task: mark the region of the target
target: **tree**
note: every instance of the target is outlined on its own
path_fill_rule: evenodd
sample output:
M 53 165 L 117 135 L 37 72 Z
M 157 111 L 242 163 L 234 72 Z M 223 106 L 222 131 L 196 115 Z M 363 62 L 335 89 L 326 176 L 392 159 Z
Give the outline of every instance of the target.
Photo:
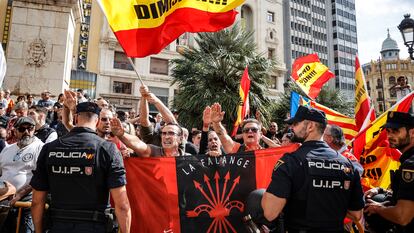
M 248 66 L 249 74 L 251 81 L 250 93 L 249 97 L 251 114 L 257 109 L 261 111 L 263 117 L 267 117 L 268 113 L 265 107 L 270 101 L 266 96 L 270 70 L 274 68 L 274 63 L 256 52 L 256 45 L 253 40 L 253 33 L 244 31 L 236 24 L 235 26 L 215 33 L 199 33 L 195 39 L 198 45 L 197 48 L 185 49 L 182 54 L 182 58 L 172 60 L 173 67 L 172 71 L 173 83 L 178 83 L 179 91 L 175 97 L 173 105 L 180 112 L 179 121 L 187 127 L 196 127 L 200 128 L 202 123 L 202 113 L 205 107 L 214 103 L 219 102 L 226 113 L 223 123 L 227 125 L 227 129 L 231 129 L 237 114 L 237 106 L 240 101 L 239 92 L 240 81 L 245 67 Z

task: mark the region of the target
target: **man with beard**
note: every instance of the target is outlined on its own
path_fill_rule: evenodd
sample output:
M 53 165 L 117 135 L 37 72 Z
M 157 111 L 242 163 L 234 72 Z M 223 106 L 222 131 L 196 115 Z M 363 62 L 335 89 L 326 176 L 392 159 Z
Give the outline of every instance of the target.
M 42 148 L 43 144 L 41 140 L 34 136 L 35 128 L 35 123 L 33 119 L 29 117 L 21 117 L 15 122 L 14 127 L 16 131 L 17 142 L 5 148 L 0 154 L 1 182 L 8 181 L 15 187 L 17 191 L 15 196 L 10 202 L 10 206 L 12 206 L 18 201 L 31 201 L 31 194 L 32 189 L 29 183 L 33 175 L 32 170 L 36 169 L 36 164 L 38 156 Z M 30 209 L 23 209 L 21 219 L 20 232 L 33 232 L 34 230 Z M 17 215 L 17 209 L 12 209 L 9 213 L 9 215 L 3 228 L 0 232 L 15 232 L 15 222 Z
M 243 144 L 233 141 L 231 137 L 227 133 L 221 122 L 223 120 L 225 112 L 221 111 L 221 105 L 218 103 L 216 103 L 211 106 L 211 119 L 212 125 L 215 131 L 219 137 L 224 149 L 225 153 L 232 153 L 262 149 L 260 145 L 260 140 L 262 135 L 261 128 L 262 126 L 260 122 L 255 119 L 247 119 L 242 122 L 241 126 L 242 130 Z
M 291 125 L 294 136 L 294 141 L 302 143 L 298 150 L 292 153 L 285 154 L 276 164 L 273 171 L 272 180 L 261 200 L 265 218 L 270 221 L 275 220 L 284 208 L 287 229 L 289 233 L 305 232 L 310 233 L 343 233 L 343 221 L 346 215 L 356 222 L 361 218 L 363 205 L 363 195 L 358 173 L 354 169 L 351 162 L 329 147 L 322 139 L 327 122 L 325 113 L 316 109 L 300 106 L 295 116 L 286 121 Z
M 398 170 L 392 174 L 391 182 L 392 196 L 391 200 L 389 204 L 375 202 L 372 198 L 378 194 L 384 194 L 386 191 L 380 188 L 371 189 L 365 194 L 367 203 L 365 211 L 368 215 L 377 214 L 383 218 L 396 224 L 400 225 L 398 230 L 392 232 L 414 232 L 414 147 L 414 117 L 412 114 L 400 112 L 389 112 L 385 126 L 387 133 L 390 147 L 399 149 L 402 153 L 400 160 L 401 164 Z

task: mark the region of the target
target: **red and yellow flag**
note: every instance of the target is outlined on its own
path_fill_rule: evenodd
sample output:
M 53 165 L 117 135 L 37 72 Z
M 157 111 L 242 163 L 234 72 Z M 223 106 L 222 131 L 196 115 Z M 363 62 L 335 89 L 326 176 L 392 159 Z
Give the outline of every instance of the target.
M 360 159 L 365 171 L 362 177 L 362 181 L 365 188 L 378 187 L 386 188 L 390 185 L 389 172 L 391 170 L 395 170 L 398 168 L 399 164 L 398 158 L 401 153 L 397 149 L 389 148 L 389 144 L 387 138 L 387 134 L 383 127 L 387 120 L 388 111 L 408 112 L 414 97 L 414 92 L 412 92 L 402 99 L 380 116 L 356 136 L 353 146 L 354 150 L 353 151 L 355 156 Z
M 231 136 L 235 136 L 237 133 L 238 128 L 244 119 L 249 113 L 249 98 L 250 81 L 248 73 L 248 68 L 246 67 L 243 74 L 240 85 L 239 89 L 240 101 L 239 106 L 238 104 L 237 116 Z
M 128 57 L 144 57 L 148 55 L 158 53 L 169 44 L 185 32 L 212 32 L 220 30 L 233 24 L 237 12 L 233 9 L 242 4 L 245 0 L 98 0 L 111 28 Z
M 293 62 L 292 68 L 292 77 L 299 86 L 310 98 L 315 99 L 318 95 L 323 85 L 330 79 L 334 77 L 334 74 L 322 63 L 321 63 L 317 54 L 311 54 L 306 56 L 298 58 Z
M 361 67 L 359 61 L 358 56 L 356 56 L 355 63 L 355 120 L 357 129 L 360 130 L 364 122 L 367 117 L 370 110 L 370 98 L 367 91 L 365 78 Z

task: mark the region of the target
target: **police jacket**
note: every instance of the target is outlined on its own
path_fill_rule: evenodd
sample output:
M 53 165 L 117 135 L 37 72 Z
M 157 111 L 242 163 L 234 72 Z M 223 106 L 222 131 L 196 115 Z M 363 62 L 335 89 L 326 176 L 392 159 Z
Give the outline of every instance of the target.
M 109 189 L 120 187 L 126 184 L 125 171 L 121 155 L 114 144 L 99 137 L 92 129 L 80 127 L 75 127 L 66 135 L 52 142 L 45 145 L 39 155 L 37 166 L 30 184 L 34 189 L 42 191 L 48 191 L 51 195 L 51 207 L 56 209 L 71 210 L 93 210 L 104 211 L 109 205 Z
M 35 136 L 39 138 L 41 141 L 45 143 L 48 137 L 54 132 L 56 132 L 56 130 L 52 128 L 50 128 L 48 124 L 45 124 L 35 132 Z
M 350 161 L 331 148 L 323 141 L 307 141 L 295 152 L 286 154 L 276 163 L 270 184 L 267 191 L 278 197 L 287 199 L 287 204 L 284 210 L 288 230 L 293 232 L 303 230 L 307 232 L 343 232 L 343 221 L 348 210 L 359 210 L 363 208 L 364 204 L 362 199 L 363 195 L 358 173 L 354 171 L 351 161 Z
M 395 205 L 399 199 L 414 201 L 414 146 L 409 149 L 401 155 L 400 160 L 401 164 L 398 170 L 394 171 L 396 172 L 391 175 L 391 187 L 393 191 L 392 204 Z M 410 232 L 414 232 L 414 219 L 406 226 L 401 228 L 401 232 L 409 233 Z

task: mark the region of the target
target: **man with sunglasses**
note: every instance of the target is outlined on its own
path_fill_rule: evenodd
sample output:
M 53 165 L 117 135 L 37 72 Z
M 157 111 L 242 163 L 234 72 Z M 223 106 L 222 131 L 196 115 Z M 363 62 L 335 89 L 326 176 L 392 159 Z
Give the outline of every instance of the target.
M 165 124 L 161 130 L 161 147 L 159 146 L 144 143 L 141 139 L 134 135 L 127 134 L 122 126 L 122 124 L 119 119 L 114 118 L 111 122 L 112 133 L 120 139 L 125 145 L 133 150 L 137 156 L 142 157 L 167 157 L 176 156 L 191 155 L 184 152 L 180 147 L 182 142 L 182 138 L 183 130 L 178 124 L 174 123 L 169 123 Z
M 10 182 L 17 190 L 16 194 L 10 202 L 10 206 L 13 206 L 16 201 L 31 201 L 31 194 L 32 189 L 29 183 L 33 175 L 33 171 L 36 167 L 36 162 L 43 145 L 41 140 L 34 136 L 35 130 L 35 123 L 33 119 L 29 117 L 21 117 L 15 122 L 14 127 L 16 132 L 17 142 L 5 148 L 0 154 L 0 163 L 1 175 L 0 180 Z M 31 214 L 29 209 L 23 209 L 20 228 L 21 228 L 21 232 L 33 232 L 34 230 Z M 17 209 L 12 209 L 5 224 L 3 229 L 0 230 L 0 232 L 14 232 L 15 227 L 13 223 L 17 216 Z
M 84 102 L 77 105 L 75 118 L 76 126 L 67 134 L 59 139 L 45 145 L 40 153 L 36 169 L 30 183 L 34 190 L 32 206 L 33 221 L 37 232 L 43 232 L 42 223 L 46 197 L 49 192 L 51 196 L 50 212 L 51 226 L 51 232 L 80 233 L 89 232 L 102 233 L 106 232 L 108 226 L 112 225 L 113 213 L 109 201 L 109 194 L 114 203 L 116 217 L 121 231 L 125 233 L 130 233 L 131 213 L 128 198 L 126 194 L 126 180 L 122 157 L 115 145 L 99 137 L 96 133 L 96 127 L 99 121 L 100 109 L 97 104 L 90 102 Z
M 221 105 L 218 103 L 214 103 L 211 107 L 211 120 L 213 128 L 219 137 L 225 152 L 228 154 L 232 153 L 262 149 L 260 145 L 260 140 L 262 135 L 261 128 L 262 126 L 260 122 L 255 119 L 247 119 L 243 121 L 241 125 L 242 129 L 243 137 L 243 144 L 233 141 L 231 137 L 227 133 L 225 129 L 221 123 L 224 117 L 224 113 L 221 109 Z
M 303 144 L 295 152 L 286 154 L 277 162 L 273 170 L 272 180 L 262 198 L 262 205 L 266 219 L 272 221 L 276 219 L 284 208 L 286 224 L 289 233 L 344 233 L 343 221 L 346 215 L 356 222 L 362 217 L 362 209 L 364 205 L 362 189 L 358 172 L 354 168 L 351 162 L 336 151 L 329 147 L 322 139 L 327 122 L 325 113 L 316 109 L 300 106 L 295 115 L 287 121 L 292 127 L 295 141 Z

